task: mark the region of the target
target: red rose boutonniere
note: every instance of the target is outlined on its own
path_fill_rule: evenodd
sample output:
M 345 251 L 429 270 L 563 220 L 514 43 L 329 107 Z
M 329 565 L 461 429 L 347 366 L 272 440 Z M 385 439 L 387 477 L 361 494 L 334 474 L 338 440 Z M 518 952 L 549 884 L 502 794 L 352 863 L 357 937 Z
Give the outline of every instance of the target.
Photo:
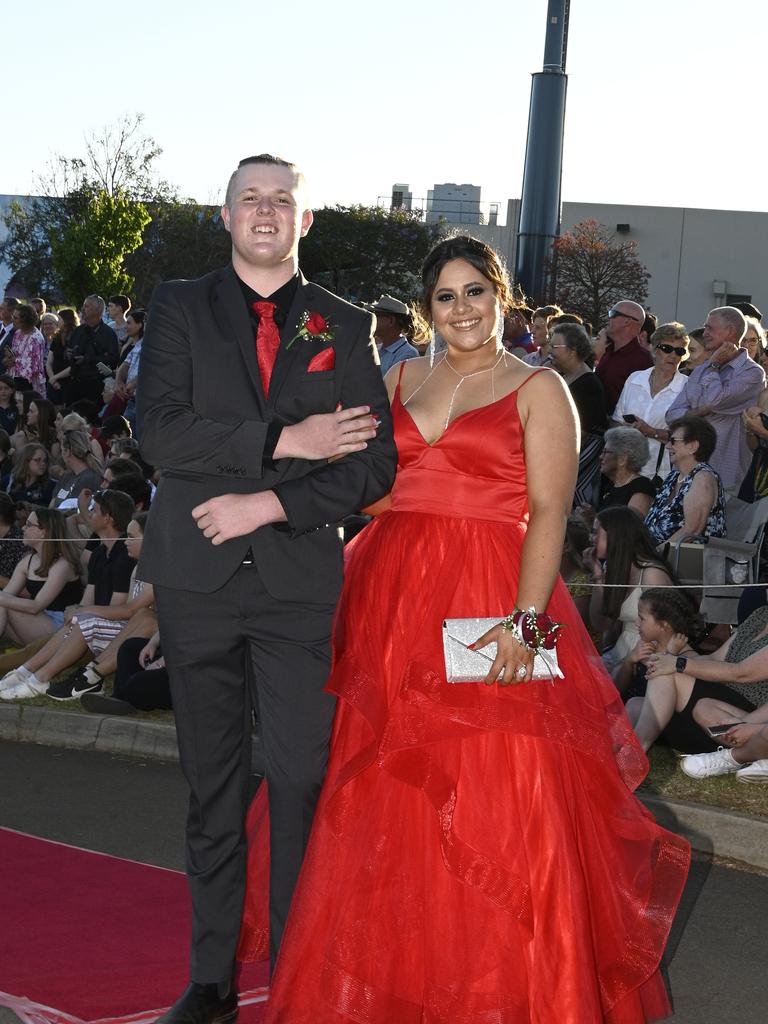
M 329 342 L 334 340 L 334 329 L 330 322 L 321 314 L 315 311 L 305 311 L 301 317 L 298 332 L 288 343 L 286 347 L 290 348 L 294 342 L 300 339 Z

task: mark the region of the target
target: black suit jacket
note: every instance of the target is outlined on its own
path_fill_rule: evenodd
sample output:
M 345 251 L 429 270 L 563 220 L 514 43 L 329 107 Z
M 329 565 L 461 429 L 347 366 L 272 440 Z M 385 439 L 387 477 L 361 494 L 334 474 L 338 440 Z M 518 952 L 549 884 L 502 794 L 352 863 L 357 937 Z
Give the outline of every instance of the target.
M 371 316 L 302 277 L 281 335 L 281 343 L 265 400 L 257 363 L 254 333 L 237 278 L 231 265 L 197 280 L 168 282 L 158 286 L 153 297 L 142 347 L 137 398 L 142 455 L 163 472 L 148 522 L 138 574 L 143 580 L 178 589 L 212 593 L 232 577 L 250 547 L 266 589 L 277 599 L 321 603 L 336 601 L 342 577 L 342 546 L 336 525 L 343 517 L 386 494 L 393 483 L 396 461 L 389 405 L 378 364 Z M 344 408 L 367 404 L 381 417 L 381 427 L 366 449 L 331 463 L 295 459 L 263 460 L 263 451 L 269 424 L 295 424 L 311 414 L 333 412 L 339 402 Z M 225 493 L 250 493 L 272 489 L 286 510 L 287 523 L 273 524 L 215 547 L 198 530 L 190 510 L 205 500 Z M 300 339 L 286 347 L 297 332 L 303 311 L 325 315 L 335 333 L 332 343 Z M 335 369 L 309 373 L 307 367 L 315 353 L 331 345 L 335 348 Z

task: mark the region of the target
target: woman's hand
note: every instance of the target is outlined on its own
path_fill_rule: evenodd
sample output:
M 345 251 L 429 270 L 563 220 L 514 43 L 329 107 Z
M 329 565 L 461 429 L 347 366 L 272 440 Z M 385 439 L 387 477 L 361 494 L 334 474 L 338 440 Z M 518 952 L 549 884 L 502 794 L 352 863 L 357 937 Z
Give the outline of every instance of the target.
M 651 679 L 661 675 L 670 675 L 675 673 L 675 657 L 671 655 L 661 654 L 652 654 L 648 659 L 648 675 Z
M 689 646 L 689 640 L 688 636 L 682 633 L 675 633 L 666 645 L 666 653 L 670 655 L 677 656 L 687 647 Z
M 582 558 L 585 566 L 592 576 L 592 581 L 596 583 L 603 583 L 604 573 L 603 567 L 596 555 L 596 548 L 593 546 L 584 550 L 582 554 Z
M 510 631 L 505 629 L 499 623 L 480 637 L 469 648 L 473 650 L 478 650 L 493 642 L 497 643 L 497 655 L 484 681 L 488 685 L 498 682 L 502 685 L 518 684 L 530 680 L 532 672 L 534 653 L 516 639 Z
M 637 417 L 632 423 L 626 425 L 633 427 L 646 437 L 652 436 L 655 432 L 655 428 L 653 428 L 647 423 L 639 417 Z
M 160 642 L 158 633 L 155 633 L 141 650 L 138 657 L 139 663 L 144 670 L 148 670 L 152 664 L 156 657 Z
M 745 743 L 754 737 L 764 728 L 764 724 L 760 723 L 736 723 L 722 736 L 723 740 L 732 746 L 738 746 Z
M 634 664 L 645 662 L 652 655 L 656 652 L 656 643 L 652 641 L 644 641 L 640 640 L 633 648 L 629 655 L 629 660 Z

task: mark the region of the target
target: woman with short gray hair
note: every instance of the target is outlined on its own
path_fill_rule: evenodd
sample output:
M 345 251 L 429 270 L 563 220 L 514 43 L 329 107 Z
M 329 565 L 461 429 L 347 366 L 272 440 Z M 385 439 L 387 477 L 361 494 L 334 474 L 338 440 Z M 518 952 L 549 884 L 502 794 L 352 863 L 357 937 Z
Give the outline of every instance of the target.
M 635 510 L 643 519 L 647 514 L 656 492 L 655 486 L 640 472 L 648 460 L 649 446 L 647 438 L 631 427 L 617 427 L 606 430 L 605 441 L 600 460 L 602 475 L 599 510 L 610 506 L 625 505 Z

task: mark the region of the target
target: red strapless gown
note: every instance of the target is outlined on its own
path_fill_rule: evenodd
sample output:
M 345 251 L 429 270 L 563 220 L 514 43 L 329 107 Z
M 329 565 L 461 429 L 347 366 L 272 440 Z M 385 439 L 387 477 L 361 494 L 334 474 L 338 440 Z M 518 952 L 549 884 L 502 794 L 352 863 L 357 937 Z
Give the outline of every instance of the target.
M 400 464 L 390 507 L 350 545 L 345 584 L 337 621 L 334 667 L 327 687 L 339 697 L 327 777 L 276 969 L 266 1020 L 271 1024 L 633 1024 L 668 1016 L 668 999 L 657 968 L 687 873 L 688 843 L 660 828 L 632 794 L 648 767 L 611 682 L 561 580 L 547 610 L 567 626 L 557 647 L 565 680 L 504 687 L 445 682 L 440 629 L 444 617 L 502 616 L 513 607 L 527 511 L 523 441 L 515 393 L 457 418 L 433 446 L 427 445 L 397 394 L 392 405 Z M 251 868 L 241 959 L 266 957 L 266 834 L 263 795 L 253 806 Z

